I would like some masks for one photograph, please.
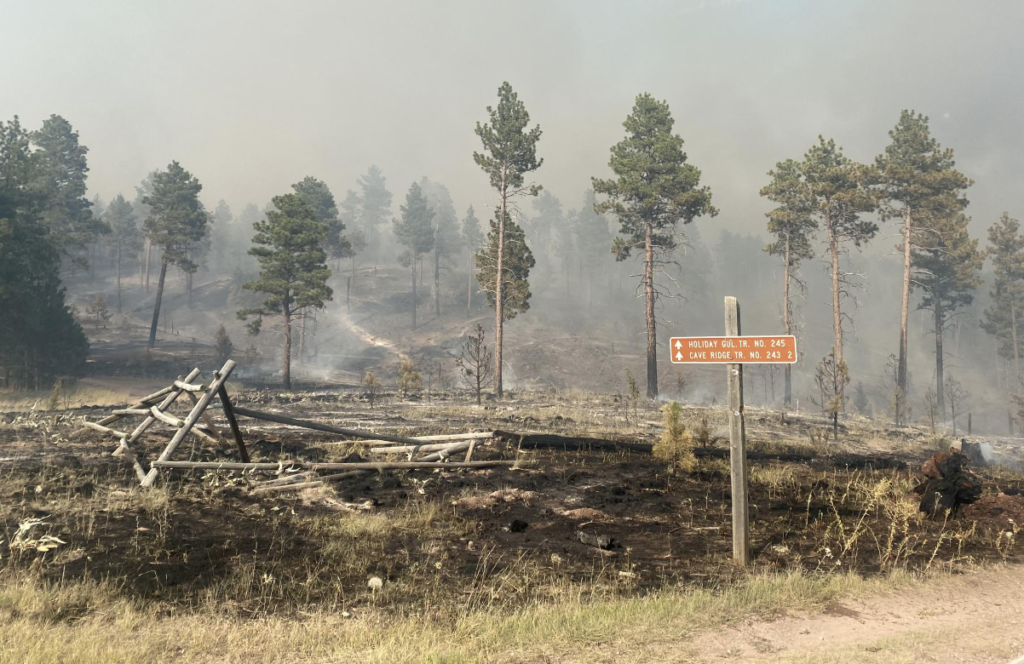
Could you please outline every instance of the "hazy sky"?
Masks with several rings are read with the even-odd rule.
[[[208,205],[223,197],[238,211],[247,201],[262,204],[308,174],[326,180],[340,200],[371,162],[381,166],[398,203],[411,181],[424,175],[448,185],[458,208],[490,206],[494,198],[470,156],[479,143],[472,130],[504,79],[510,81],[544,132],[538,151],[546,160],[535,179],[561,198],[567,208],[578,206],[591,176],[607,174],[608,147],[622,136],[622,121],[640,91],[668,100],[692,162],[702,169],[722,215],[698,222],[707,237],[717,228],[762,232],[767,204],[756,195],[774,161],[802,155],[820,133],[836,139],[854,159],[869,160],[883,149],[902,108],[912,108],[931,116],[933,132],[944,145],[956,149],[959,167],[978,182],[969,194],[977,234],[1005,209],[1024,217],[1024,76],[1024,1],[874,0],[482,1],[265,2],[255,1],[0,0],[0,119],[17,115],[32,129],[53,112],[69,119],[90,149],[91,189],[107,199],[121,191],[128,197],[144,174],[177,159],[201,180]]]

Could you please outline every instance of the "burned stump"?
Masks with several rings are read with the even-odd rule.
[[[922,465],[921,471],[927,479],[913,490],[921,497],[920,510],[931,516],[941,515],[946,513],[955,514],[964,506],[974,503],[980,498],[982,490],[981,479],[969,469],[970,459],[957,450],[952,449],[947,453],[938,453]]]

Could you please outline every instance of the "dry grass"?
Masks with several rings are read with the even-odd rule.
[[[860,594],[914,583],[905,575],[867,581],[848,575],[809,576],[792,574],[754,577],[721,591],[672,589],[647,597],[586,599],[571,587],[558,599],[510,610],[497,606],[478,606],[439,618],[433,609],[397,618],[368,610],[356,615],[319,611],[296,617],[250,620],[231,616],[224,607],[209,604],[194,610],[168,613],[122,599],[106,585],[92,583],[46,584],[27,578],[7,578],[0,588],[0,662],[26,664],[102,664],[126,662],[272,662],[319,661],[479,663],[558,657],[624,641],[686,638],[699,630],[757,616],[771,616],[785,610],[817,608],[841,595]]]
[[[61,411],[90,406],[119,406],[127,403],[129,398],[129,390],[114,390],[93,386],[77,384],[44,391],[0,391],[0,412],[27,412],[40,410],[51,411]]]

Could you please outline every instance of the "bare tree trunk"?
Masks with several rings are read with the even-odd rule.
[[[835,358],[837,369],[843,363],[843,348],[841,302],[841,285],[839,259],[839,244],[834,231],[831,227],[830,220],[826,219],[826,224],[829,228],[829,248],[831,257],[833,300],[833,313]],[[837,386],[836,395],[839,399],[840,406],[844,405],[844,386],[840,380]]]
[[[940,414],[941,419],[945,420],[945,394],[944,389],[943,324],[944,314],[942,308],[941,301],[933,295],[935,300],[934,309],[935,340],[936,348],[936,393],[937,409]]]
[[[1018,388],[1021,374],[1020,369],[1020,362],[1016,326],[1015,305],[1011,297],[1010,307],[1011,311],[1011,329],[1015,363],[1015,376],[1014,380],[1009,388],[1010,392],[1016,392]]]
[[[150,277],[150,263],[152,247],[151,241],[147,238],[146,245],[144,277],[145,292],[149,293],[150,283],[149,279]]]
[[[899,350],[897,376],[897,388],[901,397],[907,394],[908,331],[911,264],[911,242],[912,224],[911,209],[907,207],[905,215],[904,244],[904,265]],[[898,419],[902,420],[901,414],[897,410]],[[903,424],[899,420],[896,425]]]
[[[116,258],[117,262],[117,313],[122,313],[121,272],[121,266],[122,258],[121,243],[118,241]]]
[[[500,193],[500,202],[498,232],[498,238],[495,292],[496,325],[495,330],[495,397],[500,400],[503,396],[503,333],[504,311],[504,252],[505,230],[506,200],[507,195],[504,170],[503,169]]]
[[[416,276],[417,268],[415,256],[411,263],[412,296],[412,329],[415,330],[417,325],[416,317],[417,311],[417,281]]]
[[[161,305],[168,263],[166,258],[162,258],[153,315],[152,320],[148,346],[151,349],[155,347],[156,335]]]
[[[790,299],[791,257],[791,240],[787,233],[786,240],[784,262],[784,308],[783,313],[784,321],[784,333],[788,335],[792,334],[791,329],[791,303]],[[791,366],[789,363],[784,366],[784,407],[788,409],[791,405],[792,397]]]
[[[193,274],[191,271],[186,271],[186,277],[187,299],[187,306],[190,310],[192,307],[192,296]]]
[[[290,391],[292,388],[291,376],[290,372],[291,366],[292,330],[291,322],[292,314],[287,302],[283,308],[283,315],[285,338],[285,342],[283,360],[283,388]]]
[[[441,315],[440,302],[439,277],[439,251],[435,246],[434,255],[434,284],[435,314],[439,319]]]
[[[474,272],[474,261],[475,257],[474,253],[471,249],[469,253],[468,278],[467,283],[467,318],[471,317],[472,299],[472,287]]]
[[[645,266],[644,281],[646,305],[647,351],[647,396],[652,399],[656,399],[658,395],[657,346],[656,336],[655,297],[653,270],[654,251],[653,246],[653,227],[647,223],[645,237]]]
[[[307,313],[304,308],[300,313],[301,317],[300,328],[299,351],[298,361],[301,365],[304,361],[305,345],[306,339],[307,317]]]

